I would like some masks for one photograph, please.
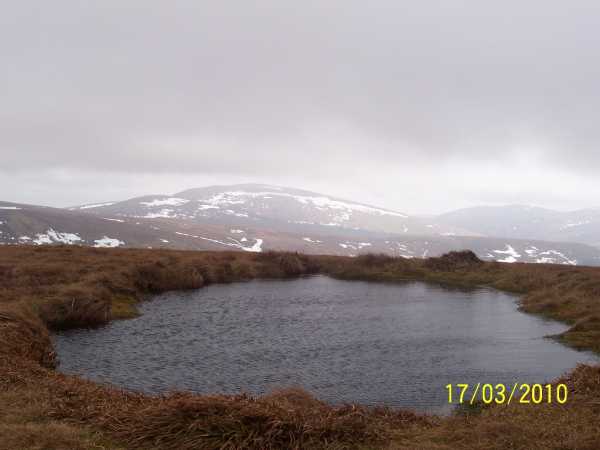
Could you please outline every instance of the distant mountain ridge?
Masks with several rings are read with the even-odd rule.
[[[279,250],[324,254],[355,255],[368,252],[385,253],[406,258],[437,256],[452,250],[472,249],[481,259],[509,262],[600,265],[600,248],[563,239],[559,242],[538,238],[534,231],[547,221],[551,224],[565,223],[565,218],[551,211],[519,207],[511,215],[510,210],[476,209],[462,210],[436,217],[421,218],[396,211],[303,190],[270,185],[244,184],[189,189],[172,195],[161,194],[138,197],[123,201],[94,203],[65,209],[0,202],[0,245],[85,245],[97,247],[117,247],[168,248],[198,250],[238,250],[252,252]],[[514,223],[532,223],[536,225],[522,238],[525,229],[509,232]],[[565,231],[587,225],[566,222]]]
[[[463,209],[440,215],[435,219],[440,225],[453,226],[461,228],[467,228],[474,233],[486,236],[500,236],[509,238],[528,239],[538,239],[551,241],[576,242],[600,247],[600,209],[584,209],[567,212],[563,212],[537,207],[518,205],[511,205],[507,206],[483,206]]]
[[[101,205],[86,205],[75,207],[91,213],[126,217],[183,219],[187,220],[214,223],[244,223],[249,225],[291,231],[303,230],[306,226],[325,227],[332,227],[380,232],[425,235],[438,235],[473,234],[452,225],[440,227],[434,223],[400,212],[299,189],[259,184],[240,184],[190,189],[171,195],[157,195],[140,197],[120,202]]]

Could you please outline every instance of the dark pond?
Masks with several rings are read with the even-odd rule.
[[[564,325],[517,311],[516,297],[490,289],[461,290],[421,283],[391,284],[336,280],[318,276],[288,281],[259,281],[211,286],[195,291],[166,293],[141,306],[143,316],[132,320],[114,322],[100,329],[68,331],[55,336],[62,372],[82,374],[86,378],[152,393],[183,389],[203,393],[263,393],[279,387],[301,386],[330,403],[352,402],[416,408],[423,411],[440,412],[447,410],[445,385],[449,383],[541,382],[553,379],[581,362],[596,361],[591,354],[574,351],[544,336],[564,332]]]

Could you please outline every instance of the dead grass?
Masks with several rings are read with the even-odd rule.
[[[562,379],[569,387],[570,401],[564,406],[554,404],[498,406],[487,408],[478,416],[455,416],[440,421],[438,426],[411,430],[403,435],[392,445],[392,449],[423,449],[438,450],[457,449],[461,450],[480,449],[496,450],[515,449],[542,450],[598,450],[600,441],[600,367],[580,366],[568,376]]]
[[[126,447],[114,443],[101,433],[90,428],[76,424],[50,419],[47,398],[36,389],[22,389],[7,389],[0,392],[0,442],[0,450],[33,449],[37,450],[48,449],[123,449]]]
[[[23,449],[135,448],[152,449],[274,449],[287,448],[378,449],[598,449],[600,440],[600,367],[580,366],[564,380],[570,385],[572,398],[568,405],[497,406],[483,409],[480,413],[442,419],[421,416],[410,412],[355,406],[331,407],[298,390],[289,390],[258,398],[246,396],[202,396],[185,393],[154,397],[131,393],[60,374],[53,369],[55,357],[48,329],[93,326],[137,314],[136,304],[147,295],[173,289],[192,289],[208,284],[256,278],[285,278],[320,272],[337,278],[388,281],[419,280],[467,285],[486,285],[523,294],[521,309],[567,322],[573,326],[559,338],[571,346],[600,351],[600,269],[543,265],[483,263],[469,253],[457,253],[429,260],[404,260],[381,255],[367,255],[355,258],[274,253],[262,254],[103,249],[67,247],[8,247],[0,249],[0,448]]]

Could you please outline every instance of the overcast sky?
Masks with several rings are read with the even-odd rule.
[[[526,203],[560,209],[600,206],[600,1],[505,0],[371,1],[332,0],[214,1],[19,1],[4,3],[0,17],[0,199],[56,206],[120,199],[151,193],[170,193],[192,187],[239,182],[274,183],[313,190],[413,213],[434,213],[477,204]]]

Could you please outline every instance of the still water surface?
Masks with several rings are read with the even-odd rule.
[[[167,293],[141,305],[142,317],[125,321],[117,321],[98,329],[63,332],[55,336],[61,371],[150,393],[184,389],[202,393],[264,393],[279,387],[302,386],[323,400],[333,403],[351,402],[407,407],[438,413],[447,411],[445,385],[449,383],[484,383],[541,382],[554,379],[580,362],[597,362],[591,354],[573,350],[544,337],[565,331],[565,325],[517,311],[517,297],[486,288],[466,290],[421,283],[391,284],[334,280],[321,275],[289,281],[272,280],[211,286],[195,291]]]

